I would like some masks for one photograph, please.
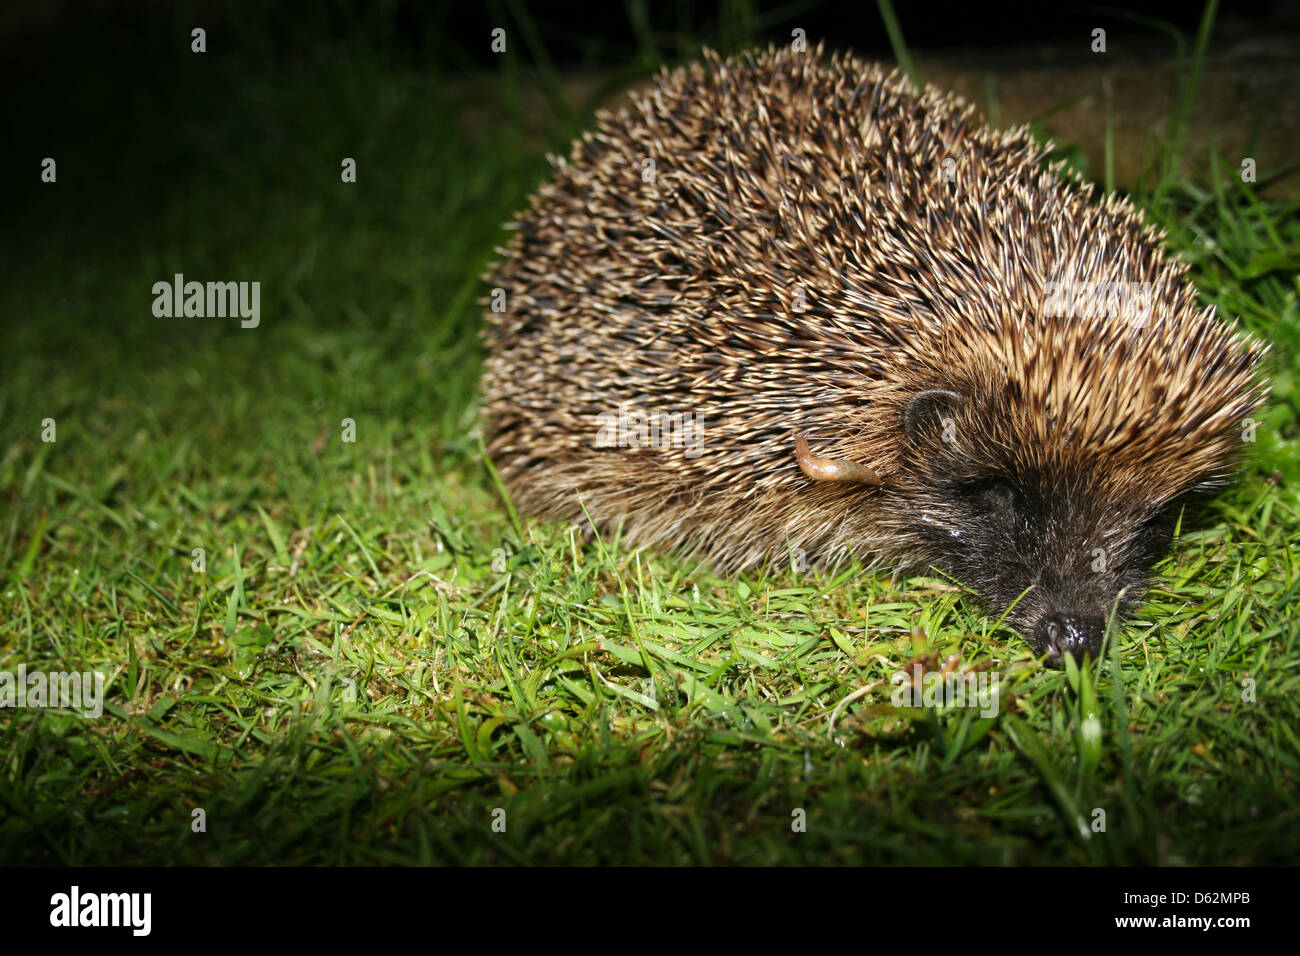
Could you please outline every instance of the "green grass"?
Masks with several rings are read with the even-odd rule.
[[[156,105],[206,116],[205,121],[100,130],[119,150],[89,172],[61,154],[60,181],[14,215],[25,244],[7,263],[0,392],[0,669],[103,670],[110,676],[106,715],[94,721],[56,710],[12,710],[0,718],[0,861],[11,863],[1257,863],[1294,861],[1300,848],[1300,557],[1298,409],[1300,223],[1295,206],[1266,201],[1214,169],[1201,185],[1166,177],[1144,197],[1210,302],[1273,342],[1273,394],[1242,480],[1180,537],[1138,619],[1118,635],[1112,656],[1085,674],[1045,671],[1016,636],[935,577],[890,578],[852,568],[824,578],[779,569],[729,580],[608,540],[585,543],[568,528],[513,522],[482,457],[476,430],[479,274],[506,221],[545,170],[540,156],[571,133],[558,106],[541,130],[520,88],[532,68],[452,82],[353,46],[251,74],[215,57]],[[999,715],[891,707],[889,678],[920,654],[956,654],[964,667],[993,665],[1004,680]],[[263,281],[261,328],[242,331],[232,319],[154,319],[150,286],[173,274]],[[339,183],[339,157],[358,158],[359,184]],[[90,91],[86,115],[108,108],[109,94]],[[57,420],[57,443],[40,441],[42,419]],[[342,419],[356,420],[356,443],[340,440]],[[193,549],[206,549],[206,572],[193,571]],[[1105,833],[1079,828],[1105,811]],[[206,813],[206,833],[191,830],[194,809]]]

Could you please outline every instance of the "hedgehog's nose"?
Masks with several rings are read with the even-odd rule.
[[[1099,656],[1105,624],[1101,618],[1062,613],[1047,616],[1038,626],[1036,637],[1039,650],[1047,650],[1047,664],[1056,667],[1062,666],[1064,654],[1069,654],[1081,663],[1085,653],[1090,653],[1095,660]]]

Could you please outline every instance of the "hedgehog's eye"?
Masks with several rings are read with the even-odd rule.
[[[943,416],[953,414],[961,401],[961,397],[954,392],[942,389],[927,389],[912,396],[904,409],[902,420],[904,430],[915,442],[924,443],[926,431],[942,422]]]

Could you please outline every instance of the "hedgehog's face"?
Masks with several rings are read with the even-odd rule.
[[[1052,476],[1015,476],[986,473],[961,475],[933,488],[915,513],[917,535],[923,538],[935,564],[975,590],[994,613],[1007,612],[1007,619],[1050,664],[1059,666],[1067,652],[1080,660],[1087,652],[1095,660],[1100,654],[1107,621],[1113,610],[1120,621],[1129,614],[1145,590],[1150,567],[1169,545],[1167,512],[1125,514],[1068,482],[1052,487]]]
[[[1108,618],[1113,610],[1121,621],[1135,606],[1146,587],[1150,567],[1168,547],[1172,510],[1144,504],[1123,507],[1089,484],[1088,476],[1010,473],[971,454],[965,442],[941,440],[943,422],[954,423],[942,407],[952,393],[925,393],[910,405],[903,425],[917,453],[908,483],[898,489],[899,504],[914,538],[930,562],[977,592],[993,613],[1007,612],[1007,621],[1024,635],[1036,652],[1058,667],[1065,655],[1099,657]]]

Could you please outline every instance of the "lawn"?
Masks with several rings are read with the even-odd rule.
[[[422,67],[390,53],[384,37],[320,44],[288,58],[262,57],[253,27],[226,51],[148,60],[105,49],[103,81],[10,103],[24,134],[24,181],[8,216],[0,374],[0,670],[103,671],[107,683],[101,718],[58,709],[8,709],[0,719],[0,862],[21,864],[694,863],[1240,864],[1294,862],[1300,854],[1300,470],[1300,221],[1296,204],[1262,199],[1227,158],[1190,177],[1158,159],[1138,198],[1163,225],[1207,301],[1269,341],[1272,391],[1238,484],[1182,529],[1138,618],[1113,636],[1110,655],[1083,673],[1045,670],[1022,641],[944,579],[843,569],[824,577],[782,568],[728,579],[674,557],[513,518],[483,457],[477,424],[481,274],[509,219],[592,110],[582,98],[561,99],[544,57],[524,50],[490,74],[448,58]],[[890,677],[920,656],[958,653],[961,666],[996,669],[1002,680],[999,711],[893,707]],[[153,286],[179,273],[196,280],[260,281],[261,320],[155,317]],[[57,184],[36,182],[44,155],[58,159]],[[341,158],[356,159],[357,182],[341,181]]]

